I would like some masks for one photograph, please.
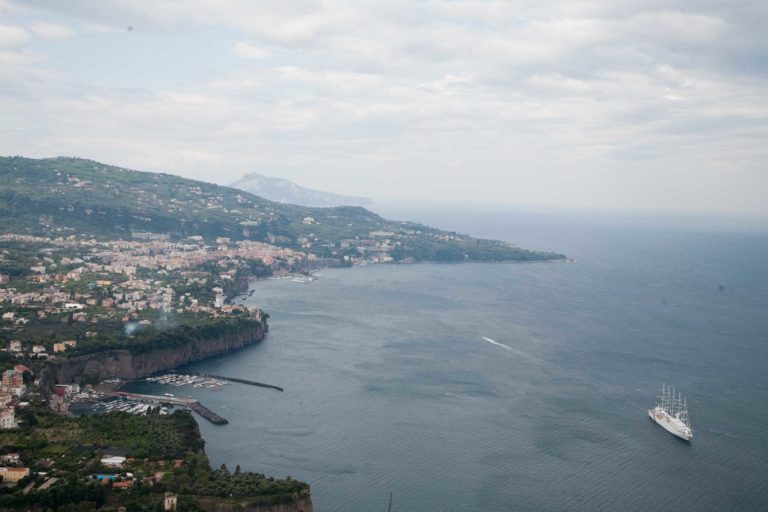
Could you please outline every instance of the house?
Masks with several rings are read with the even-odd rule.
[[[60,414],[67,414],[68,412],[69,403],[67,402],[66,397],[58,394],[52,394],[48,401],[49,408],[56,412]]]
[[[120,456],[108,456],[101,459],[101,464],[108,467],[121,467],[126,461],[126,457]]]
[[[16,388],[24,385],[23,377],[23,373],[14,369],[10,369],[3,372],[2,377],[2,387],[7,389]]]
[[[11,429],[17,427],[17,423],[15,419],[15,412],[13,407],[7,407],[0,410],[0,429]]]
[[[20,464],[20,455],[16,452],[12,452],[4,455],[0,455],[0,462],[7,464]]]
[[[178,498],[177,494],[172,493],[167,491],[164,495],[164,511],[173,511],[177,510]]]
[[[114,489],[127,489],[132,487],[135,481],[131,480],[127,480],[129,481],[125,481],[113,482],[112,487]]]
[[[3,482],[9,482],[16,483],[25,477],[29,476],[30,472],[29,468],[24,467],[20,468],[16,467],[0,467],[0,476]]]
[[[15,312],[7,312],[2,314],[2,320],[7,321],[13,321],[15,317]]]
[[[64,352],[67,348],[67,347],[64,343],[58,342],[59,343],[54,343],[53,347],[54,353]]]
[[[19,340],[11,340],[9,344],[9,350],[12,352],[21,352],[22,350],[22,342]]]

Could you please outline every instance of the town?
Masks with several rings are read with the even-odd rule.
[[[41,377],[46,366],[72,357],[141,343],[142,337],[178,325],[205,325],[224,320],[241,318],[264,319],[259,308],[236,303],[237,296],[247,297],[248,283],[255,278],[300,276],[310,278],[314,255],[259,242],[237,241],[222,237],[207,246],[201,236],[173,242],[163,235],[133,232],[132,240],[101,241],[87,238],[52,238],[10,234],[0,235],[0,267],[6,271],[0,274],[0,368],[3,377],[0,389],[0,488],[23,488],[21,496],[48,492],[60,480],[106,486],[111,490],[130,489],[135,484],[163,489],[165,510],[176,509],[176,496],[172,473],[195,471],[182,467],[192,455],[180,447],[173,456],[125,457],[125,440],[112,440],[111,444],[122,446],[116,453],[84,447],[71,435],[83,429],[98,430],[91,418],[72,411],[87,404],[88,414],[110,415],[124,432],[127,427],[144,429],[130,417],[143,416],[140,420],[167,431],[167,422],[185,422],[178,414],[191,415],[182,405],[186,400],[166,398],[175,405],[143,400],[116,392],[120,379],[93,382],[44,383]],[[88,456],[65,464],[48,454],[48,450],[25,444],[29,435],[37,436],[53,430],[52,437],[69,439],[56,449],[64,453],[86,450]],[[163,383],[220,389],[226,382],[200,377],[180,377],[173,374],[154,378]],[[115,435],[98,431],[93,436]]]

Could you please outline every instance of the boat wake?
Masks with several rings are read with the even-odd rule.
[[[507,345],[498,342],[490,338],[483,336],[482,339],[487,342],[501,347],[507,350],[511,351],[513,349]]]

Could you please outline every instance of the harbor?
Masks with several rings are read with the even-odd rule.
[[[145,389],[134,387],[142,383],[148,383],[164,387],[171,386],[176,388],[191,387],[196,390],[221,391],[231,383],[235,383],[271,389],[283,392],[283,387],[252,380],[200,372],[188,373],[171,372],[132,381],[123,381],[112,379],[102,382],[97,388],[91,408],[93,412],[125,412],[131,414],[143,415],[155,411],[161,415],[168,415],[174,406],[188,408],[215,425],[226,425],[228,420],[210,410],[197,399],[189,395],[183,397],[166,391],[161,394],[156,388],[147,393]],[[130,390],[123,390],[126,386]]]
[[[210,422],[217,425],[223,425],[228,423],[228,420],[218,415],[206,407],[196,399],[188,398],[184,398],[165,395],[155,395],[134,393],[119,391],[110,394],[113,396],[136,402],[143,402],[148,408],[151,404],[161,406],[167,404],[189,408]]]

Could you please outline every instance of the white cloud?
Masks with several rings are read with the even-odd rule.
[[[22,28],[16,26],[0,24],[0,50],[10,50],[17,49],[24,46],[28,42],[29,38],[27,31]]]
[[[272,56],[272,52],[270,50],[241,41],[234,45],[233,50],[235,54],[241,57],[249,59],[263,59]]]
[[[32,24],[30,28],[32,32],[41,37],[49,39],[62,39],[71,37],[75,35],[75,31],[63,25],[47,22],[39,21]]]

